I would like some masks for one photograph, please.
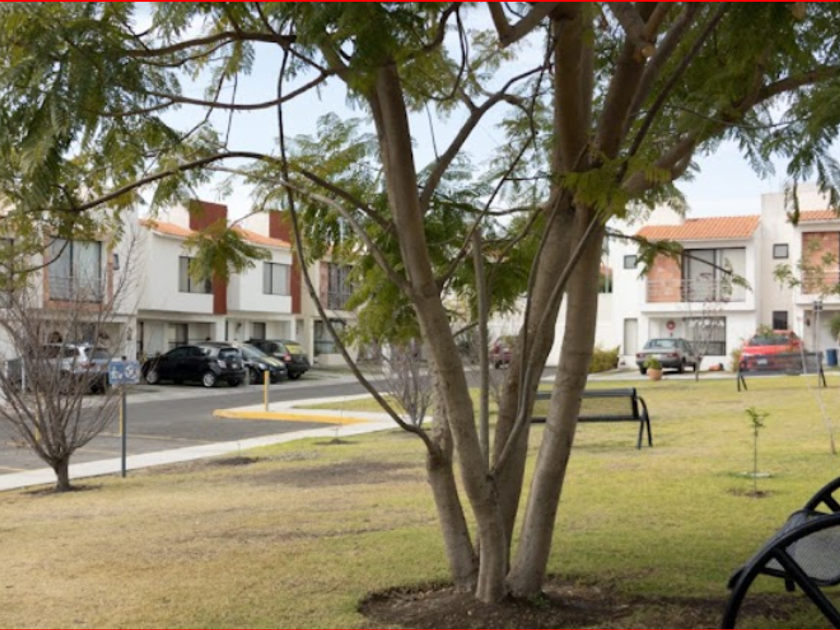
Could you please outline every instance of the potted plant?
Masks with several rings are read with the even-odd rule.
[[[644,365],[648,378],[655,381],[661,380],[663,371],[661,363],[656,357],[649,357],[645,360]]]

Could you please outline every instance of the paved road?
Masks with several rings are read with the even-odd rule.
[[[211,413],[215,410],[258,404],[262,402],[262,388],[257,386],[233,388],[223,385],[210,390],[197,386],[153,386],[143,385],[130,395],[127,402],[128,454],[132,455],[211,443],[233,441],[319,427],[324,425],[311,423],[214,418]],[[300,379],[270,386],[270,402],[276,402],[361,394],[364,390],[352,377],[314,370]],[[27,449],[15,445],[15,440],[8,428],[0,424],[0,475],[45,467],[44,463]],[[113,425],[74,455],[72,462],[78,463],[118,457],[121,451],[121,441],[118,426]]]

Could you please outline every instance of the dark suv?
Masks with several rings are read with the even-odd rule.
[[[303,348],[298,342],[291,340],[274,340],[250,339],[247,343],[258,348],[267,354],[283,361],[286,365],[289,379],[293,380],[297,379],[310,369],[310,362]]]
[[[188,381],[199,381],[206,387],[214,387],[218,381],[223,380],[233,387],[239,386],[247,378],[242,355],[238,349],[229,344],[223,343],[206,342],[201,344],[180,346],[162,355],[148,359],[140,368],[147,383],[154,384],[166,380],[179,384]]]

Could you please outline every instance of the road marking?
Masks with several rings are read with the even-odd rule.
[[[350,418],[341,416],[321,414],[305,414],[288,412],[254,411],[242,411],[221,409],[213,412],[213,416],[218,418],[252,420],[277,421],[334,424],[362,424],[370,422],[366,419]]]

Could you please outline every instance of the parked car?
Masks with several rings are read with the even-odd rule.
[[[289,379],[294,380],[298,379],[311,367],[309,359],[301,345],[297,341],[284,339],[276,340],[250,339],[247,343],[261,350],[267,354],[284,362],[287,368]]]
[[[509,336],[504,336],[495,340],[491,346],[489,355],[490,363],[497,369],[510,365],[512,354],[512,347],[514,342],[514,338]]]
[[[243,355],[245,365],[248,371],[250,384],[258,384],[263,382],[265,372],[269,372],[270,383],[276,383],[287,380],[289,377],[288,370],[284,362],[267,354],[253,345],[237,343],[236,346]]]
[[[774,330],[770,331],[759,331],[748,340],[741,348],[741,364],[746,369],[754,369],[759,368],[772,369],[774,356],[780,354],[804,351],[804,346],[800,337],[794,332],[790,330]]]
[[[108,384],[108,366],[113,356],[108,350],[85,343],[64,342],[45,344],[38,349],[36,356],[26,358],[20,357],[8,361],[7,366],[9,382],[22,385],[26,379],[24,371],[44,368],[57,370],[60,384],[75,382],[83,382],[86,391],[93,392],[104,391]]]
[[[699,365],[699,357],[692,344],[683,338],[655,338],[649,340],[640,352],[636,352],[636,363],[642,375],[647,373],[646,361],[650,358],[654,358],[659,361],[663,368],[675,368],[682,374],[689,365],[696,372]]]
[[[148,359],[141,367],[141,371],[147,383],[154,384],[164,381],[171,381],[177,384],[190,381],[200,382],[206,387],[213,387],[222,379],[234,388],[244,382],[247,374],[242,355],[237,348],[227,343],[206,342],[201,344],[180,346],[162,355]]]

